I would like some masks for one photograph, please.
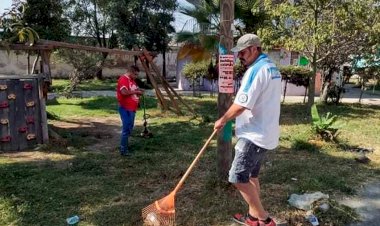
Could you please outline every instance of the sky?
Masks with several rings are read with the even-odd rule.
[[[0,3],[0,14],[1,14],[3,13],[5,8],[7,8],[11,6],[12,0],[1,0]]]
[[[178,8],[177,11],[174,13],[175,21],[173,24],[177,32],[182,30],[183,27],[187,20],[191,18],[179,12]],[[9,8],[11,5],[12,4],[12,0],[0,0],[0,13],[1,15],[4,11],[4,9]],[[178,4],[181,6],[193,6],[184,0],[177,0]]]

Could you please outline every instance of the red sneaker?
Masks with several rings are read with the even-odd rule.
[[[268,223],[267,224],[260,220],[258,224],[260,226],[276,226],[276,224],[272,218],[271,221]]]
[[[238,213],[233,216],[233,220],[237,223],[242,224],[240,225],[251,226],[260,226],[260,225],[258,220],[251,220],[248,213],[244,215]]]

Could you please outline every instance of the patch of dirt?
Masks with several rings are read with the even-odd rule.
[[[61,131],[65,131],[73,133],[80,135],[84,139],[90,139],[94,143],[84,148],[90,151],[111,151],[115,150],[118,146],[120,139],[120,132],[121,122],[119,116],[113,116],[111,117],[102,117],[70,118],[69,120],[61,121],[51,121],[50,124]]]
[[[62,121],[54,120],[49,121],[49,125],[56,131],[74,134],[82,139],[87,139],[91,141],[91,145],[85,147],[86,150],[94,152],[104,152],[115,151],[118,147],[120,140],[120,136],[121,122],[119,116],[114,116],[110,117],[80,117]],[[0,156],[6,158],[10,162],[34,162],[37,164],[46,164],[49,162],[65,162],[70,163],[71,155],[65,154],[66,147],[67,145],[64,139],[60,140],[51,139],[48,147],[54,149],[55,145],[59,150],[49,150],[49,152],[43,152],[44,147],[18,152],[8,152],[0,153]],[[70,146],[66,148],[69,150]]]
[[[12,152],[2,153],[1,156],[7,158],[11,159],[12,162],[27,162],[25,161],[32,162],[49,161],[68,160],[72,158],[73,157],[69,155],[65,155],[57,153],[49,153],[37,151],[32,151],[34,152],[28,151],[25,151],[21,152]]]
[[[26,162],[36,164],[37,166],[50,165],[60,169],[65,169],[69,168],[72,164],[71,160],[75,157],[71,155],[67,155],[59,153],[49,153],[38,151],[24,151],[20,152],[14,152],[0,153],[0,157],[5,158],[8,163],[17,163]]]

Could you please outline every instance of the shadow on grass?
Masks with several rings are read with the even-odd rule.
[[[197,126],[190,122],[179,122],[151,126],[155,136],[149,139],[133,138],[131,142],[135,150],[131,158],[123,158],[115,151],[94,150],[88,151],[80,149],[82,145],[73,140],[73,144],[78,144],[77,149],[68,151],[67,155],[73,155],[70,160],[50,160],[46,158],[42,160],[4,163],[0,164],[1,188],[0,193],[2,198],[0,206],[7,204],[9,208],[3,212],[0,221],[3,225],[7,225],[11,222],[18,222],[24,225],[39,225],[42,221],[46,225],[65,225],[65,218],[76,214],[81,217],[81,221],[96,225],[141,225],[141,209],[158,198],[166,195],[175,185],[188,167],[212,129]],[[82,132],[82,128],[77,129],[67,128],[58,132],[70,133],[80,139],[88,139]],[[115,126],[105,125],[101,128],[115,129]],[[201,164],[199,168],[207,168],[208,165]],[[97,142],[108,142],[107,138]],[[189,183],[188,188],[193,184]]]
[[[280,124],[283,125],[303,124],[307,124],[310,122],[309,119],[308,109],[307,104],[303,104],[299,103],[296,104],[292,103],[294,104],[283,104],[281,105],[281,109]]]
[[[319,191],[326,193],[337,191],[351,195],[355,193],[355,190],[361,182],[363,182],[373,175],[380,175],[380,170],[372,168],[360,163],[356,162],[352,156],[346,155],[344,151],[337,149],[336,153],[341,152],[339,156],[332,155],[332,151],[325,151],[321,146],[298,140],[294,140],[292,147],[289,149],[281,147],[276,151],[270,154],[271,167],[266,167],[265,173],[263,177],[263,181],[268,183],[283,184],[292,184],[294,192],[298,193]],[[361,179],[355,176],[361,174]],[[339,148],[339,143],[335,145]],[[293,182],[292,178],[297,178]]]
[[[328,112],[330,112],[334,115],[341,117],[347,118],[348,120],[352,119],[361,118],[371,115],[377,111],[380,110],[380,106],[373,105],[369,105],[363,106],[356,104],[340,104],[338,105],[317,105],[318,110],[320,115],[324,115]],[[295,103],[286,103],[281,105],[281,109],[280,124],[283,125],[292,125],[307,124],[311,123],[311,117],[308,109],[307,104]]]
[[[135,127],[130,141],[134,151],[132,157],[122,158],[116,150],[119,139],[112,131],[120,130],[119,125],[107,123],[91,122],[92,127],[82,128],[91,125],[83,122],[81,128],[56,128],[62,134],[70,134],[70,145],[77,146],[77,150],[67,150],[66,157],[71,155],[72,159],[56,160],[45,159],[38,161],[10,162],[0,156],[0,214],[0,225],[8,225],[14,222],[26,225],[66,225],[65,218],[77,214],[84,224],[99,225],[141,225],[141,209],[158,199],[166,196],[173,189],[211,133],[213,122],[216,118],[216,103],[212,100],[197,100],[192,100],[192,104],[200,113],[209,116],[211,122],[202,124],[179,117],[172,117],[166,122],[164,118],[149,119],[149,128],[154,136],[149,139],[136,137],[143,129],[142,125]],[[278,213],[294,225],[307,225],[301,213],[286,204],[289,194],[319,191],[330,194],[338,193],[353,194],[357,185],[375,174],[379,175],[380,171],[357,163],[347,155],[337,156],[316,146],[290,137],[289,141],[293,145],[290,149],[283,148],[269,153],[267,162],[263,164],[262,179],[262,195],[264,203],[271,213]],[[216,143],[215,138],[178,194],[176,201],[177,225],[231,225],[230,214],[235,212],[246,211],[246,206],[237,192],[229,186],[216,184]],[[303,123],[302,117],[298,118],[297,113],[302,114],[304,107],[297,106],[288,106],[287,112],[289,120],[295,115],[293,124]],[[334,225],[341,225],[352,220],[347,214],[335,219],[335,214],[324,219]],[[97,149],[86,150],[80,148],[89,145],[103,144]],[[106,150],[103,145],[109,145],[116,148]],[[96,138],[97,131],[105,136]],[[362,113],[359,109],[355,117]]]
[[[377,111],[380,110],[380,106],[374,105],[370,105],[350,104],[341,104],[337,105],[318,105],[318,111],[320,111],[320,114],[324,114],[328,112],[341,116],[346,117],[350,119],[361,118],[371,115]]]
[[[118,114],[118,103],[115,97],[94,97],[92,98],[82,98],[84,99],[76,98],[71,100],[69,99],[59,99],[49,100],[46,105],[59,105],[63,107],[67,107],[69,108],[72,106],[77,106],[84,110],[82,111],[89,110],[93,110],[102,111],[111,114]],[[152,109],[157,108],[157,100],[154,98],[146,97],[145,102],[145,108],[148,109]],[[143,103],[144,102],[140,101],[140,106],[138,110],[143,110]],[[49,114],[54,116],[54,112],[50,112]]]

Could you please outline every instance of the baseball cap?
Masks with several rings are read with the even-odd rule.
[[[246,34],[242,36],[238,39],[236,46],[231,49],[232,52],[238,52],[248,47],[252,46],[261,47],[261,42],[258,36],[254,34]]]

